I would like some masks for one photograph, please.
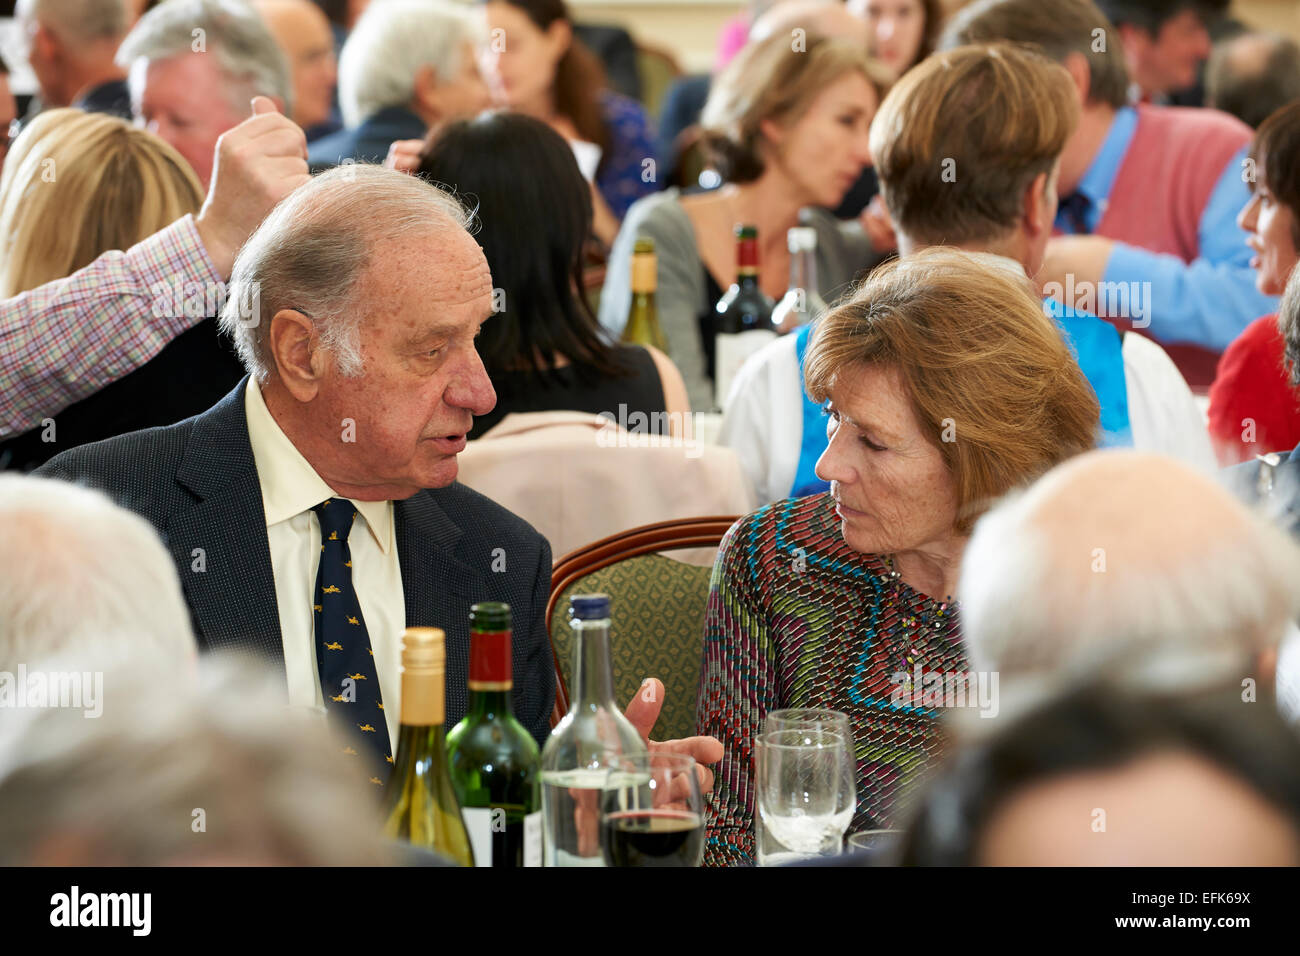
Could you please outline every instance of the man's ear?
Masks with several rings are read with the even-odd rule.
[[[1278,653],[1277,647],[1273,646],[1259,651],[1256,658],[1260,685],[1264,687],[1273,687],[1275,682]]]
[[[62,61],[63,49],[58,37],[43,24],[38,23],[32,36],[33,47],[38,50],[42,59],[47,63],[57,63]]]
[[[268,339],[271,353],[280,381],[295,399],[304,403],[312,400],[318,391],[328,356],[320,347],[314,324],[304,313],[289,309],[281,309],[272,317]]]
[[[1036,175],[1027,188],[1022,199],[1022,219],[1027,235],[1034,239],[1046,232],[1053,230],[1054,221],[1053,210],[1049,208],[1046,197],[1050,173],[1046,172]]]
[[[1146,51],[1155,44],[1155,38],[1151,32],[1144,28],[1131,24],[1121,24],[1117,28],[1122,47],[1130,64],[1132,55]]]
[[[416,71],[413,87],[413,99],[420,105],[424,107],[424,111],[437,112],[437,104],[435,91],[438,85],[436,70],[432,64],[424,64]]]
[[[1091,83],[1091,71],[1088,59],[1084,54],[1077,52],[1070,52],[1066,57],[1062,64],[1070,75],[1076,89],[1080,106],[1085,105],[1089,99]]]

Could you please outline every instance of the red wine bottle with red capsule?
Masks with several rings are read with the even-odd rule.
[[[494,602],[473,605],[470,615],[471,635],[469,678],[469,702],[466,716],[449,734],[447,743],[450,771],[478,866],[515,867],[541,865],[542,833],[538,771],[540,751],[534,739],[512,714],[511,618],[509,605]]]

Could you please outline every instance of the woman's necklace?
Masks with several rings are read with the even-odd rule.
[[[950,598],[941,602],[922,596],[922,611],[918,614],[913,611],[913,602],[906,592],[917,593],[901,581],[901,572],[896,569],[892,555],[881,555],[886,568],[886,576],[891,585],[888,599],[897,610],[897,620],[891,636],[892,664],[891,673],[904,675],[902,687],[905,693],[911,694],[922,675],[922,651],[933,633],[933,637],[941,637],[951,621]]]

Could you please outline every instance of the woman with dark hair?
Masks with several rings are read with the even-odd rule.
[[[571,142],[590,145],[577,149],[594,156],[591,145],[600,149],[593,176],[593,233],[606,244],[612,242],[622,217],[635,200],[656,190],[656,175],[647,176],[646,160],[655,161],[655,139],[646,113],[638,103],[607,89],[599,60],[574,37],[572,19],[563,0],[490,0],[485,4],[491,37],[484,55],[484,72],[494,87],[497,104],[544,121]]]
[[[1283,361],[1283,336],[1276,313],[1253,321],[1222,354],[1209,393],[1209,431],[1221,464],[1232,465],[1266,453],[1290,449],[1300,443],[1300,395],[1292,385]],[[1258,290],[1267,295],[1281,295],[1300,257],[1300,100],[1279,109],[1261,124],[1253,140],[1243,172],[1254,194],[1237,219],[1239,226],[1249,234],[1245,241],[1256,254],[1252,261]]]
[[[583,248],[590,234],[591,197],[569,145],[544,122],[517,113],[497,112],[453,124],[432,135],[421,156],[418,174],[463,196],[482,224],[475,237],[482,247],[492,275],[498,313],[483,325],[478,348],[498,397],[494,411],[477,419],[469,437],[476,439],[511,412],[559,410],[599,412],[626,406],[629,413],[644,412],[653,421],[663,421],[662,412],[676,412],[667,421],[682,421],[689,408],[680,374],[664,354],[652,348],[612,344],[599,326],[582,290]]]
[[[895,80],[933,52],[938,34],[943,21],[943,11],[939,0],[846,0],[849,12],[865,21],[869,31],[869,51],[890,73]]]

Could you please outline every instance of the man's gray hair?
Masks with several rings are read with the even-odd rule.
[[[345,125],[351,129],[383,108],[408,105],[413,95],[416,74],[424,65],[434,66],[440,81],[452,81],[462,69],[462,42],[479,40],[483,29],[477,13],[445,0],[372,0],[354,27],[341,52],[338,69],[339,104]]]
[[[16,11],[19,20],[39,22],[50,29],[60,38],[74,46],[84,44],[104,39],[121,39],[130,27],[130,11],[126,0],[18,0]]]
[[[283,678],[259,659],[210,655],[185,679],[157,672],[146,660],[104,674],[106,704],[101,717],[90,721],[66,707],[12,711],[0,724],[0,866],[41,862],[42,845],[53,840],[71,842],[79,852],[79,865],[377,865],[392,862],[375,821],[379,810],[358,768],[329,734],[321,715],[284,704]]]
[[[5,528],[4,547],[0,548],[0,671],[14,672],[15,667],[59,656],[73,667],[138,655],[178,668],[190,665],[197,653],[189,614],[173,560],[149,521],[115,504],[99,492],[62,481],[14,474],[0,474],[0,527]]]
[[[1300,45],[1288,37],[1269,33],[1247,33],[1216,44],[1205,72],[1206,105],[1234,115],[1255,129],[1271,114],[1300,96]]]
[[[980,519],[966,548],[958,590],[963,636],[974,670],[999,673],[1004,690],[1016,682],[1034,696],[1057,691],[1074,680],[1101,674],[1117,675],[1139,689],[1153,691],[1183,689],[1252,675],[1259,654],[1281,647],[1300,608],[1300,550],[1287,535],[1234,501],[1214,502],[1220,513],[1238,513],[1239,522],[1188,553],[1160,545],[1159,528],[1143,529],[1143,516],[1134,510],[1130,521],[1135,536],[1145,535],[1164,563],[1135,565],[1133,556],[1102,547],[1111,529],[1079,541],[1079,523],[1057,535],[1044,528],[1069,504],[1054,500],[1052,519],[1032,488],[1005,498]],[[1109,506],[1112,526],[1122,523],[1124,487],[1115,487]]]
[[[257,94],[280,99],[285,115],[292,113],[292,83],[287,59],[263,20],[251,7],[239,0],[167,0],[144,15],[126,37],[118,51],[117,63],[127,69],[137,60],[166,60],[180,55],[209,54],[215,56],[229,87],[225,92],[239,115],[248,115],[250,99]],[[138,99],[140,90],[131,89],[133,100]],[[137,82],[133,70],[131,84]]]
[[[453,196],[419,178],[373,165],[348,163],[318,175],[278,204],[245,244],[237,256],[219,324],[232,337],[248,372],[262,385],[268,381],[275,367],[269,340],[271,320],[280,310],[296,310],[315,321],[322,347],[332,352],[342,375],[353,377],[363,373],[359,333],[365,305],[359,301],[361,282],[377,242],[402,239],[438,230],[470,230],[473,215]],[[259,305],[247,319],[243,310],[252,301]]]

